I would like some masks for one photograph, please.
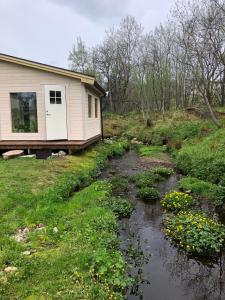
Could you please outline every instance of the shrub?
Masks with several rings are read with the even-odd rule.
[[[119,197],[108,197],[103,199],[99,202],[101,206],[109,209],[118,217],[120,218],[125,217],[129,217],[131,214],[134,208],[134,205],[127,199]]]
[[[225,228],[224,226],[209,218],[203,213],[195,212],[181,212],[176,215],[170,216],[172,217],[167,217],[164,221],[166,227],[165,232],[172,240],[178,247],[183,249],[189,253],[195,254],[203,256],[208,255],[214,256],[220,252],[223,246],[225,238]]]
[[[110,178],[110,182],[112,185],[112,192],[114,195],[118,195],[118,196],[123,194],[127,192],[128,190],[128,179],[122,176],[116,175],[118,176],[114,176],[111,180]]]
[[[145,187],[152,187],[155,181],[157,176],[153,173],[151,169],[146,171],[145,171],[135,175],[131,178],[135,183],[136,187],[140,188]]]
[[[224,128],[216,131],[215,133],[208,136],[198,143],[192,143],[194,144],[184,146],[178,153],[176,159],[178,169],[183,173],[196,178],[218,184],[218,183],[225,184],[223,179],[225,172],[225,149],[224,147],[225,141]]]
[[[171,176],[174,172],[173,169],[164,167],[155,167],[157,168],[153,168],[152,171],[155,174],[157,174],[165,178],[167,178]]]
[[[164,197],[164,198],[161,202],[162,207],[166,209],[166,210],[175,211],[185,210],[188,209],[194,205],[195,203],[194,199],[189,195],[188,194],[176,191],[172,191],[174,192],[167,193]]]
[[[225,187],[218,185],[213,184],[196,178],[190,177],[185,177],[180,180],[180,188],[185,191],[189,191],[196,195],[199,195],[207,198],[210,200],[215,201],[218,205],[223,203],[225,198]]]
[[[155,188],[149,187],[141,187],[137,192],[137,196],[138,198],[143,200],[146,201],[152,201],[160,199],[160,194]]]

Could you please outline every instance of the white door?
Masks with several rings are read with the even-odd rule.
[[[65,90],[65,86],[57,85],[48,85],[46,86],[45,87],[45,100],[46,118],[46,122],[47,140],[62,140],[67,139],[67,113],[66,109]]]

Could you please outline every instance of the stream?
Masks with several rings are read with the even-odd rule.
[[[149,204],[136,199],[136,189],[134,184],[130,183],[128,192],[126,196],[134,203],[135,208],[130,218],[120,220],[120,247],[131,266],[131,275],[137,279],[137,285],[128,291],[126,300],[136,300],[141,299],[148,300],[183,300],[192,299],[201,300],[205,299],[210,300],[220,300],[225,299],[225,260],[223,254],[217,262],[208,260],[204,261],[198,261],[192,258],[188,258],[186,254],[180,251],[167,240],[162,230],[162,224],[163,212],[161,207],[159,201]],[[151,167],[151,163],[144,163],[133,149],[120,158],[115,158],[111,160],[109,166],[101,175],[101,179],[108,179],[115,175],[130,176]],[[176,188],[178,184],[179,176],[175,174],[165,181],[159,182],[156,186],[162,196],[167,192]]]

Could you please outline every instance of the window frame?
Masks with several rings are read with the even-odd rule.
[[[92,105],[92,95],[88,94],[88,118],[92,118],[93,113],[92,110],[93,112]]]
[[[95,104],[94,102],[95,106],[95,118],[98,118],[99,112],[99,108],[98,110],[99,106],[99,100],[96,96],[95,98]]]
[[[57,90],[52,90],[54,89],[50,90],[49,91],[49,103],[53,105],[55,104],[60,105],[58,104],[62,104],[62,92]]]
[[[37,99],[37,92],[23,92],[16,92],[12,91],[14,92],[9,92],[10,109],[11,119],[11,132],[17,134],[38,133],[38,116]],[[25,131],[25,129],[23,129],[24,131],[20,131],[20,129],[15,130],[14,128],[16,128],[14,123],[15,121],[13,117],[14,117],[13,112],[13,100],[19,100],[18,97],[19,94],[32,94],[36,97],[34,98],[35,102],[35,110],[33,115],[35,119],[35,130],[33,130]],[[17,96],[16,98],[13,98],[13,96],[15,97],[16,94]]]

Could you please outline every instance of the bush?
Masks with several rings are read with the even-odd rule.
[[[189,195],[188,194],[176,191],[172,191],[174,192],[167,193],[164,197],[164,198],[161,202],[162,207],[170,211],[177,211],[184,210],[188,209],[194,205],[195,203],[194,199]]]
[[[149,187],[144,187],[140,188],[137,192],[137,196],[138,198],[143,200],[146,201],[152,201],[160,199],[160,194],[155,188]]]
[[[176,159],[178,169],[183,173],[188,175],[202,180],[211,182],[217,184],[224,184],[225,164],[225,150],[224,146],[225,142],[225,132],[223,128],[214,133],[210,135],[199,143],[184,146],[178,153]]]
[[[122,176],[116,175],[118,176],[114,176],[111,180],[110,178],[110,182],[112,185],[112,193],[117,196],[122,195],[128,191],[128,179]]]
[[[174,172],[173,169],[164,167],[155,167],[157,168],[153,168],[152,171],[155,174],[157,174],[165,178],[167,178],[171,176]]]
[[[127,199],[119,197],[110,197],[103,201],[102,201],[101,205],[105,207],[110,209],[116,216],[120,218],[125,217],[129,217],[131,214],[134,208],[134,205]]]
[[[218,185],[213,184],[196,178],[190,177],[185,177],[180,180],[180,188],[185,191],[189,191],[196,195],[199,195],[209,199],[210,200],[215,201],[215,203],[219,205],[223,203],[224,203],[225,197],[225,187]]]
[[[209,218],[203,213],[195,212],[181,212],[176,215],[170,216],[172,217],[167,217],[164,221],[166,227],[165,232],[179,248],[183,249],[189,253],[195,254],[203,256],[210,255],[214,256],[220,252],[223,246],[225,238],[225,228],[224,226]]]
[[[131,178],[135,183],[136,187],[140,188],[145,187],[152,187],[155,181],[157,176],[153,173],[151,169],[146,171],[145,171],[135,175]]]

